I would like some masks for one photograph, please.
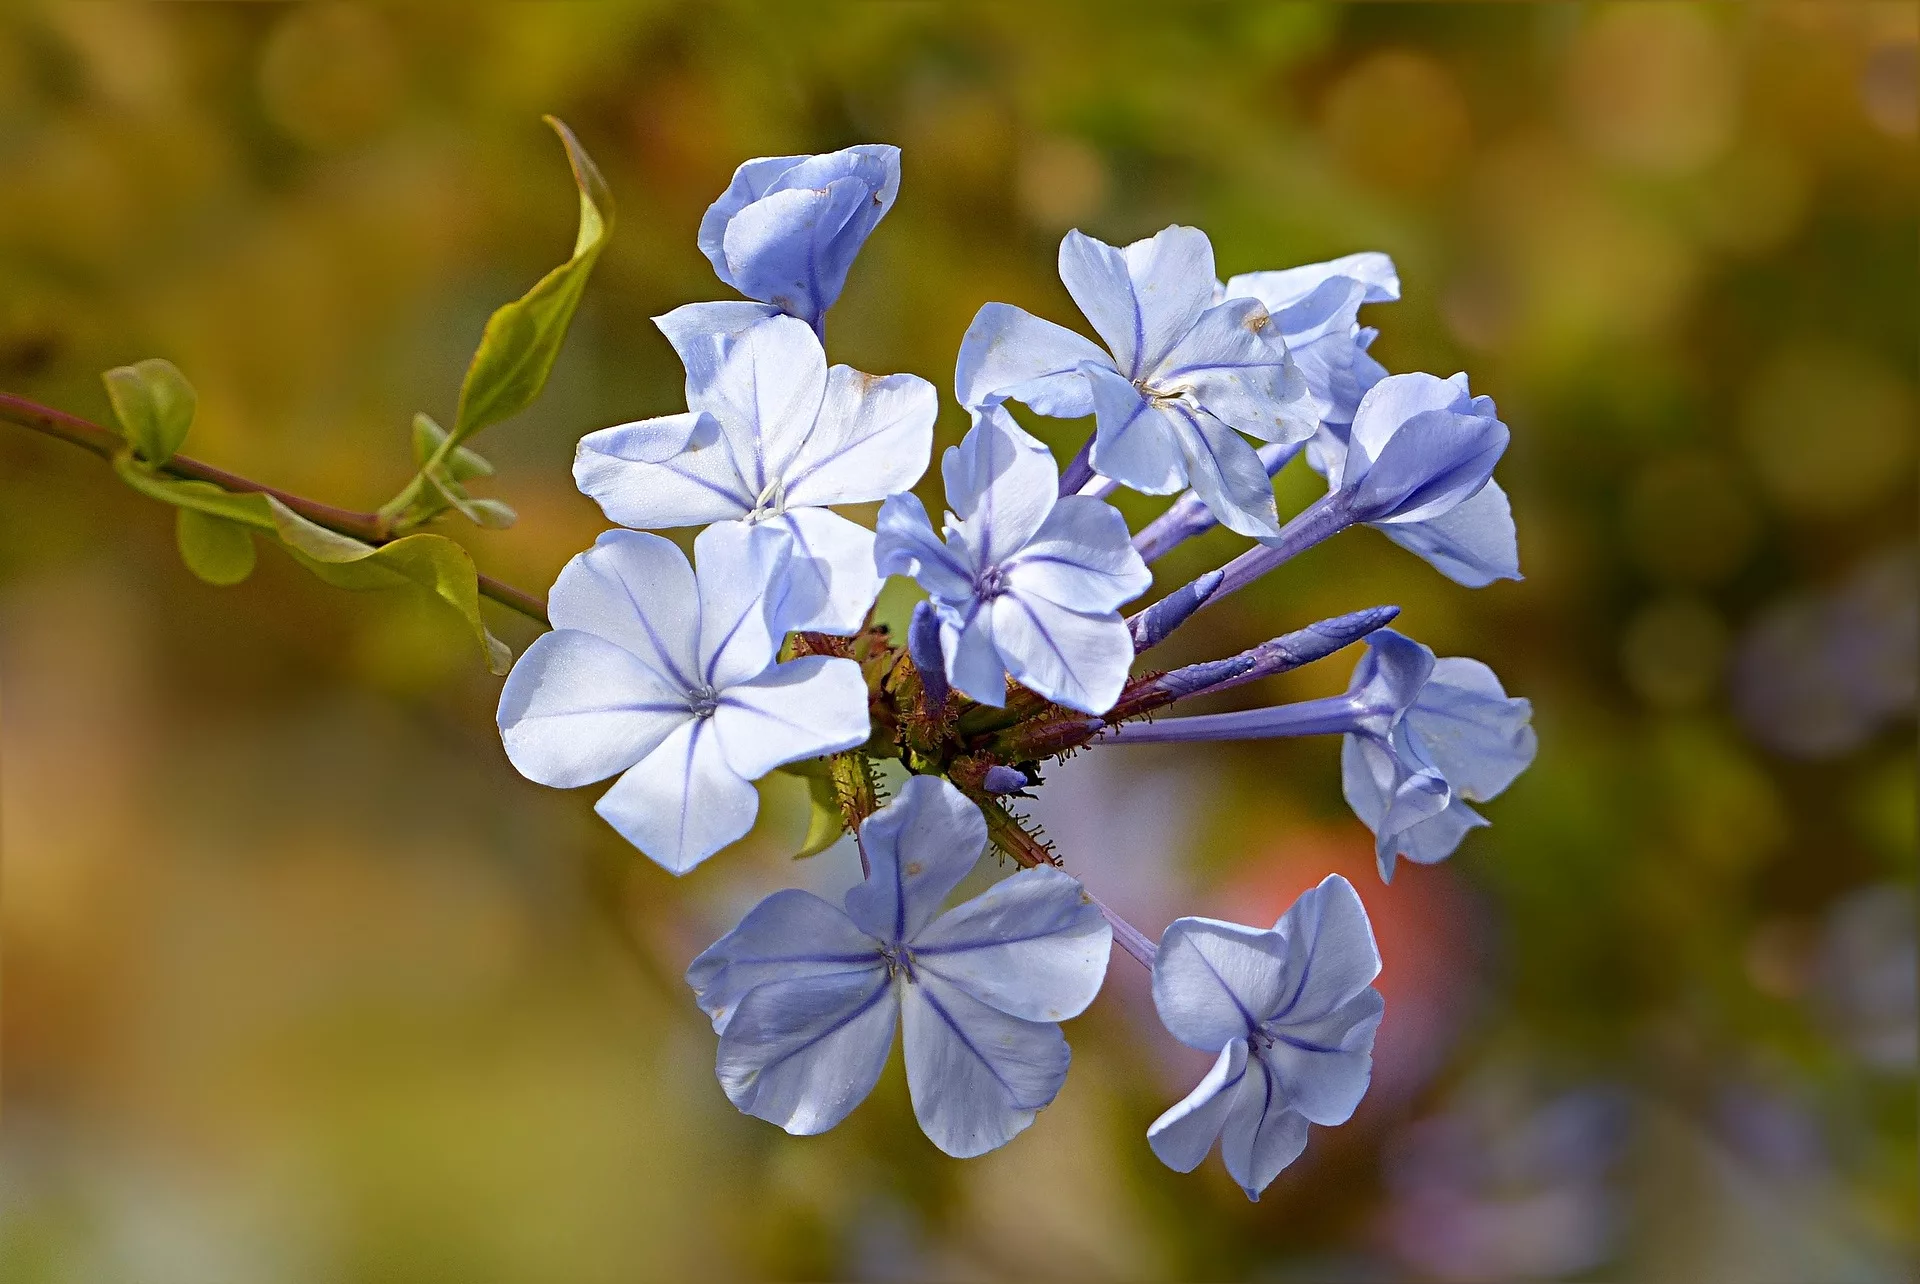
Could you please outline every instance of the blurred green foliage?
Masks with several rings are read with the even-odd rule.
[[[829,320],[833,359],[942,385],[972,311],[995,298],[1077,324],[1053,266],[1066,227],[1123,242],[1177,221],[1207,229],[1225,274],[1380,248],[1399,262],[1406,301],[1368,309],[1389,369],[1468,370],[1515,430],[1501,473],[1520,525],[1523,583],[1468,592],[1366,531],[1313,551],[1176,640],[1165,664],[1224,654],[1315,618],[1383,601],[1440,653],[1479,656],[1536,706],[1542,755],[1452,862],[1377,885],[1328,742],[1082,755],[1041,790],[1049,830],[1096,891],[1124,883],[1147,912],[1260,917],[1333,868],[1353,875],[1381,930],[1389,1011],[1371,1100],[1250,1206],[1212,1163],[1188,1178],[1158,1168],[1141,1134],[1188,1084],[1123,958],[1100,1005],[1068,1029],[1076,1065],[1059,1102],[1004,1152],[961,1165],[918,1136],[897,1074],[838,1131],[800,1142],[733,1113],[711,1078],[711,1038],[677,974],[757,894],[851,859],[788,860],[808,827],[805,783],[774,776],[755,836],[678,883],[634,855],[574,796],[534,788],[505,767],[490,718],[496,691],[454,623],[403,595],[339,596],[272,557],[238,588],[203,586],[177,560],[169,515],[64,444],[0,430],[0,831],[7,877],[0,1275],[11,1280],[463,1280],[691,1278],[1905,1279],[1917,1248],[1912,1028],[1913,721],[1896,712],[1838,748],[1794,756],[1739,711],[1755,623],[1914,538],[1916,17],[1908,4],[1820,4],[1422,5],[40,5],[0,15],[0,387],[107,422],[100,370],[160,355],[200,390],[191,453],[287,490],[370,511],[408,482],[412,414],[458,424],[454,391],[489,314],[566,254],[579,216],[540,116],[572,122],[622,209],[541,401],[478,438],[520,523],[459,533],[484,570],[537,590],[604,525],[567,472],[581,432],[681,407],[680,369],[648,317],[724,291],[693,243],[699,217],[741,159],[885,140],[904,147],[904,185]],[[1555,1100],[1626,1102],[1610,1145],[1552,1143]],[[1275,681],[1262,697],[1303,698],[1345,685],[1344,658]],[[1239,542],[1219,530],[1166,560],[1173,578],[1219,563]],[[503,613],[486,622],[518,650],[531,628]],[[1282,476],[1283,511],[1315,489],[1299,470]],[[1067,451],[1080,425],[1033,423]]]

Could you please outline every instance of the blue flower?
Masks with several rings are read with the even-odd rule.
[[[1383,879],[1390,879],[1397,855],[1426,865],[1449,857],[1469,830],[1489,823],[1468,804],[1497,797],[1532,762],[1538,747],[1528,699],[1507,697],[1496,675],[1482,662],[1462,657],[1434,658],[1432,651],[1388,628],[1368,636],[1368,652],[1356,667],[1348,696],[1376,711],[1372,720],[1346,734],[1342,747],[1343,793],[1356,814],[1375,833],[1377,858]]]
[[[1329,473],[1330,486],[1354,521],[1391,524],[1428,521],[1446,514],[1483,488],[1509,441],[1509,430],[1498,418],[1492,398],[1471,396],[1464,373],[1448,380],[1422,373],[1387,376],[1369,389],[1356,410],[1347,449]]]
[[[1220,1057],[1192,1093],[1161,1116],[1148,1130],[1148,1141],[1161,1161],[1181,1173],[1197,1167],[1217,1141],[1229,1172],[1252,1200],[1305,1148],[1309,1123],[1340,1124],[1349,1118],[1370,1084],[1372,1044],[1385,1004],[1371,983],[1380,971],[1380,958],[1364,908],[1349,882],[1332,874],[1298,899],[1269,931],[1203,918],[1182,918],[1169,925],[1158,947],[1151,988],[1162,1022],[1175,1039]]]
[[[976,807],[942,778],[918,775],[908,780],[892,803],[861,825],[860,839],[872,871],[845,896],[845,912],[797,888],[772,894],[689,966],[687,980],[720,1037],[716,1073],[737,1108],[800,1136],[832,1129],[873,1090],[891,1049],[897,1013],[904,1029],[906,1071],[915,1114],[927,1136],[946,1154],[967,1158],[997,1148],[1028,1127],[1065,1081],[1070,1053],[1057,1023],[1083,1012],[1102,986],[1112,930],[1076,880],[1051,866],[1021,871],[942,915],[940,905],[972,868],[987,844],[985,821]]]
[[[881,508],[874,554],[879,573],[911,575],[927,590],[940,620],[946,674],[952,687],[985,704],[1003,705],[1006,676],[1059,703],[1091,713],[1105,712],[1119,696],[1134,655],[1132,637],[1116,608],[1145,592],[1152,577],[1132,545],[1123,517],[1108,504],[1086,496],[1057,497],[1058,472],[1048,449],[1016,425],[1003,405],[982,408],[961,445],[946,452],[942,465],[948,505],[942,544],[919,500],[911,494],[893,495]]]
[[[1166,494],[1191,486],[1224,525],[1246,535],[1272,535],[1279,529],[1270,480],[1253,449],[1238,432],[1266,442],[1298,442],[1312,436],[1321,410],[1262,304],[1247,298],[1218,301],[1211,243],[1198,229],[1174,226],[1121,250],[1072,230],[1061,243],[1058,268],[1066,288],[1111,352],[1062,327],[1005,304],[984,305],[964,337],[956,369],[956,394],[970,410],[1011,398],[1055,417],[1097,416],[1090,463],[1097,472],[1144,493]]]
[[[790,628],[846,634],[858,631],[879,590],[871,532],[827,507],[880,500],[911,487],[924,474],[931,452],[938,397],[930,383],[911,375],[871,376],[841,365],[829,368],[819,339],[805,324],[788,316],[759,320],[743,315],[738,328],[701,341],[688,339],[687,412],[602,429],[580,440],[574,470],[576,482],[614,522],[644,529],[732,520],[781,528],[796,547],[789,573]],[[664,325],[672,336],[686,332]]]
[[[747,297],[771,305],[820,331],[826,310],[838,299],[855,256],[896,199],[900,178],[900,150],[892,145],[868,144],[820,155],[759,158],[740,164],[729,187],[707,211],[699,227],[698,244],[721,279]]]
[[[548,601],[553,630],[537,639],[514,665],[502,692],[497,719],[509,760],[521,774],[541,784],[569,789],[620,774],[595,810],[639,849],[673,873],[682,873],[749,832],[758,808],[753,781],[782,764],[855,747],[869,736],[866,683],[852,660],[814,656],[774,663],[788,624],[780,612],[792,542],[778,529],[723,523],[706,529],[695,541],[698,569],[666,538],[636,531],[609,531],[562,570]]]

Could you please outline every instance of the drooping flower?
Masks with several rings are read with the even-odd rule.
[[[985,704],[1002,706],[1008,676],[1049,699],[1091,713],[1105,712],[1119,696],[1133,657],[1132,638],[1116,609],[1146,591],[1152,575],[1132,547],[1124,518],[1107,503],[1087,496],[1057,496],[1058,472],[1048,449],[1018,426],[1002,404],[982,408],[962,444],[945,452],[942,468],[948,506],[942,544],[918,498],[909,493],[894,495],[881,508],[874,554],[880,573],[911,575],[928,591],[940,621],[946,674],[952,687]]]
[[[1449,857],[1468,831],[1489,824],[1469,803],[1493,799],[1530,765],[1538,748],[1528,699],[1507,697],[1497,676],[1483,662],[1463,657],[1434,658],[1431,650],[1387,628],[1368,636],[1368,652],[1356,667],[1349,694],[1372,693],[1375,706],[1399,705],[1405,710],[1382,731],[1377,725],[1347,733],[1342,746],[1343,793],[1356,814],[1375,833],[1377,859],[1383,879],[1390,879],[1397,855],[1427,865]]]
[[[1329,485],[1357,521],[1389,525],[1427,521],[1446,514],[1483,488],[1509,441],[1509,430],[1498,418],[1492,398],[1472,396],[1464,373],[1447,380],[1423,373],[1387,376],[1367,391],[1356,411],[1346,452],[1329,473]]]
[[[748,833],[758,809],[754,780],[783,764],[860,745],[869,734],[866,686],[855,661],[817,656],[773,662],[789,623],[782,618],[782,594],[792,543],[777,527],[722,523],[703,531],[695,542],[697,569],[663,536],[612,530],[564,567],[550,595],[549,612],[555,630],[538,638],[515,664],[502,693],[497,719],[509,759],[520,773],[541,784],[573,788],[620,774],[595,810],[650,858],[679,874]]]
[[[1111,352],[1070,331],[1006,304],[988,304],[980,310],[963,340],[956,371],[956,394],[973,411],[1007,398],[1020,401],[1039,413],[1059,417],[1097,416],[1091,463],[1097,472],[1144,493],[1166,494],[1191,486],[1223,524],[1246,535],[1272,535],[1279,529],[1271,485],[1256,453],[1239,432],[1266,442],[1296,442],[1312,436],[1321,410],[1263,306],[1251,298],[1215,302],[1214,254],[1204,232],[1175,225],[1121,250],[1072,230],[1062,242],[1058,270],[1067,289]]]
[[[580,440],[573,474],[581,490],[596,500],[612,521],[642,529],[731,521],[782,528],[793,540],[790,628],[846,634],[858,631],[879,589],[871,531],[830,510],[828,505],[873,502],[907,489],[921,477],[930,458],[938,395],[927,381],[908,374],[873,377],[840,364],[829,368],[817,336],[798,320],[783,316],[752,322],[706,340],[705,359],[688,359],[687,399],[690,409],[677,413],[596,431]],[[662,324],[698,358],[704,355],[699,339]]]
[[[910,778],[890,805],[863,823],[859,837],[872,869],[865,881],[846,893],[844,912],[810,893],[791,888],[768,897],[688,967],[687,980],[720,1037],[716,1073],[736,1107],[799,1136],[830,1130],[872,1092],[892,1047],[896,1013],[904,1028],[906,1071],[915,1114],[927,1136],[948,1155],[970,1157],[997,1148],[1028,1127],[1064,1083],[1070,1053],[1057,1023],[1082,1012],[1101,988],[1110,951],[1111,929],[1078,882],[1052,866],[1023,870],[942,914],[941,904],[973,867],[987,844],[987,830],[979,809],[941,777]]]
[[[827,154],[758,158],[739,165],[727,190],[710,206],[701,223],[697,241],[722,281],[749,298],[768,304],[820,331],[825,313],[839,297],[854,258],[897,197],[900,178],[900,150],[892,145],[866,144]]]
[[[1218,1140],[1228,1171],[1252,1200],[1305,1148],[1309,1123],[1336,1125],[1349,1119],[1370,1082],[1372,1046],[1385,1004],[1371,983],[1380,971],[1380,958],[1364,908],[1350,883],[1332,874],[1297,900],[1269,931],[1193,916],[1174,921],[1162,936],[1154,965],[1152,988],[1157,1011],[1170,1034],[1189,1046],[1220,1055],[1196,1089],[1152,1124],[1147,1137],[1157,1157],[1182,1173],[1197,1167]]]

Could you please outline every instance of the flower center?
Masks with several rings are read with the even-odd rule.
[[[916,980],[911,951],[907,945],[881,944],[880,953],[885,963],[890,980],[903,974],[910,983]]]
[[[1007,592],[1002,568],[996,564],[984,568],[977,572],[973,580],[973,592],[976,599],[983,601],[991,600]]]
[[[720,693],[709,685],[690,690],[687,694],[688,707],[696,718],[705,719],[712,716],[720,703]]]
[[[743,520],[751,524],[770,517],[783,515],[785,502],[784,487],[784,477],[776,477],[757,495],[753,508]]]

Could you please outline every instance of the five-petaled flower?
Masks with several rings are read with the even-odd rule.
[[[1449,857],[1469,830],[1489,823],[1468,804],[1497,797],[1533,760],[1537,747],[1529,700],[1507,697],[1497,676],[1484,663],[1465,657],[1436,658],[1430,649],[1388,628],[1368,636],[1366,653],[1356,667],[1347,696],[1372,714],[1345,735],[1342,747],[1343,791],[1355,814],[1375,832],[1377,860],[1383,879],[1390,879],[1398,855],[1426,865]]]
[[[876,501],[905,490],[921,478],[931,453],[938,398],[931,384],[913,375],[870,376],[843,365],[828,366],[818,337],[799,320],[778,316],[704,338],[707,360],[688,360],[687,412],[602,429],[580,440],[574,470],[577,483],[613,521],[636,528],[661,528],[732,520],[781,528],[791,536],[796,551],[789,569],[790,628],[849,634],[858,630],[879,589],[871,532],[826,506]]]
[[[1086,495],[1058,497],[1058,472],[1048,449],[1018,426],[1002,404],[982,408],[962,443],[942,458],[948,508],[942,544],[918,498],[909,493],[888,498],[879,517],[875,556],[880,573],[911,575],[928,591],[939,618],[946,673],[952,687],[985,704],[1003,705],[1007,675],[1052,701],[1091,713],[1105,713],[1119,696],[1133,657],[1133,642],[1117,608],[1143,593],[1152,580],[1117,509]]]
[[[798,318],[819,332],[826,312],[839,296],[855,256],[897,197],[900,178],[900,149],[886,144],[864,144],[825,154],[758,158],[740,164],[727,190],[708,208],[699,228],[698,243],[722,281],[749,297]]]
[[[1196,1089],[1152,1124],[1147,1136],[1155,1154],[1176,1171],[1192,1171],[1218,1141],[1229,1173],[1252,1200],[1303,1151],[1309,1123],[1340,1124],[1349,1118],[1369,1085],[1373,1039],[1385,1006],[1372,984],[1382,965],[1364,909],[1351,884],[1336,874],[1300,897],[1269,931],[1203,918],[1180,918],[1168,927],[1157,950],[1152,985],[1156,1008],[1169,1033],[1189,1046],[1220,1055]]]
[[[749,831],[759,803],[752,781],[783,764],[856,747],[869,736],[867,691],[857,663],[815,655],[775,664],[786,628],[784,590],[792,547],[777,527],[722,523],[709,528],[695,540],[697,571],[675,545],[658,535],[612,530],[563,568],[548,602],[554,630],[536,640],[515,666],[503,690],[497,718],[509,759],[522,774],[541,784],[573,788],[623,773],[595,810],[650,858],[680,874]]]
[[[956,371],[956,392],[970,410],[1012,398],[1047,416],[1097,418],[1090,464],[1098,473],[1144,493],[1166,494],[1191,486],[1223,525],[1246,535],[1272,535],[1279,530],[1272,488],[1262,462],[1239,432],[1267,442],[1299,442],[1313,435],[1322,411],[1261,302],[1248,298],[1214,300],[1219,289],[1210,242],[1198,229],[1175,226],[1121,249],[1070,231],[1059,249],[1059,272],[1068,292],[1111,350],[1008,304],[987,304],[980,310],[963,340]]]
[[[799,1135],[832,1129],[871,1092],[889,1056],[897,1016],[904,1029],[905,1062],[913,1108],[924,1132],[943,1152],[965,1158],[997,1148],[1025,1129],[1060,1090],[1070,1054],[1057,1022],[1077,1015],[1093,1000],[1105,976],[1112,930],[1076,880],[1052,867],[1023,870],[943,914],[940,906],[985,851],[988,830],[978,808],[940,777],[909,778],[891,804],[860,826],[871,874],[845,896],[845,912],[798,888],[774,893],[690,965],[686,977],[720,1037],[716,1073],[736,1107]]]

